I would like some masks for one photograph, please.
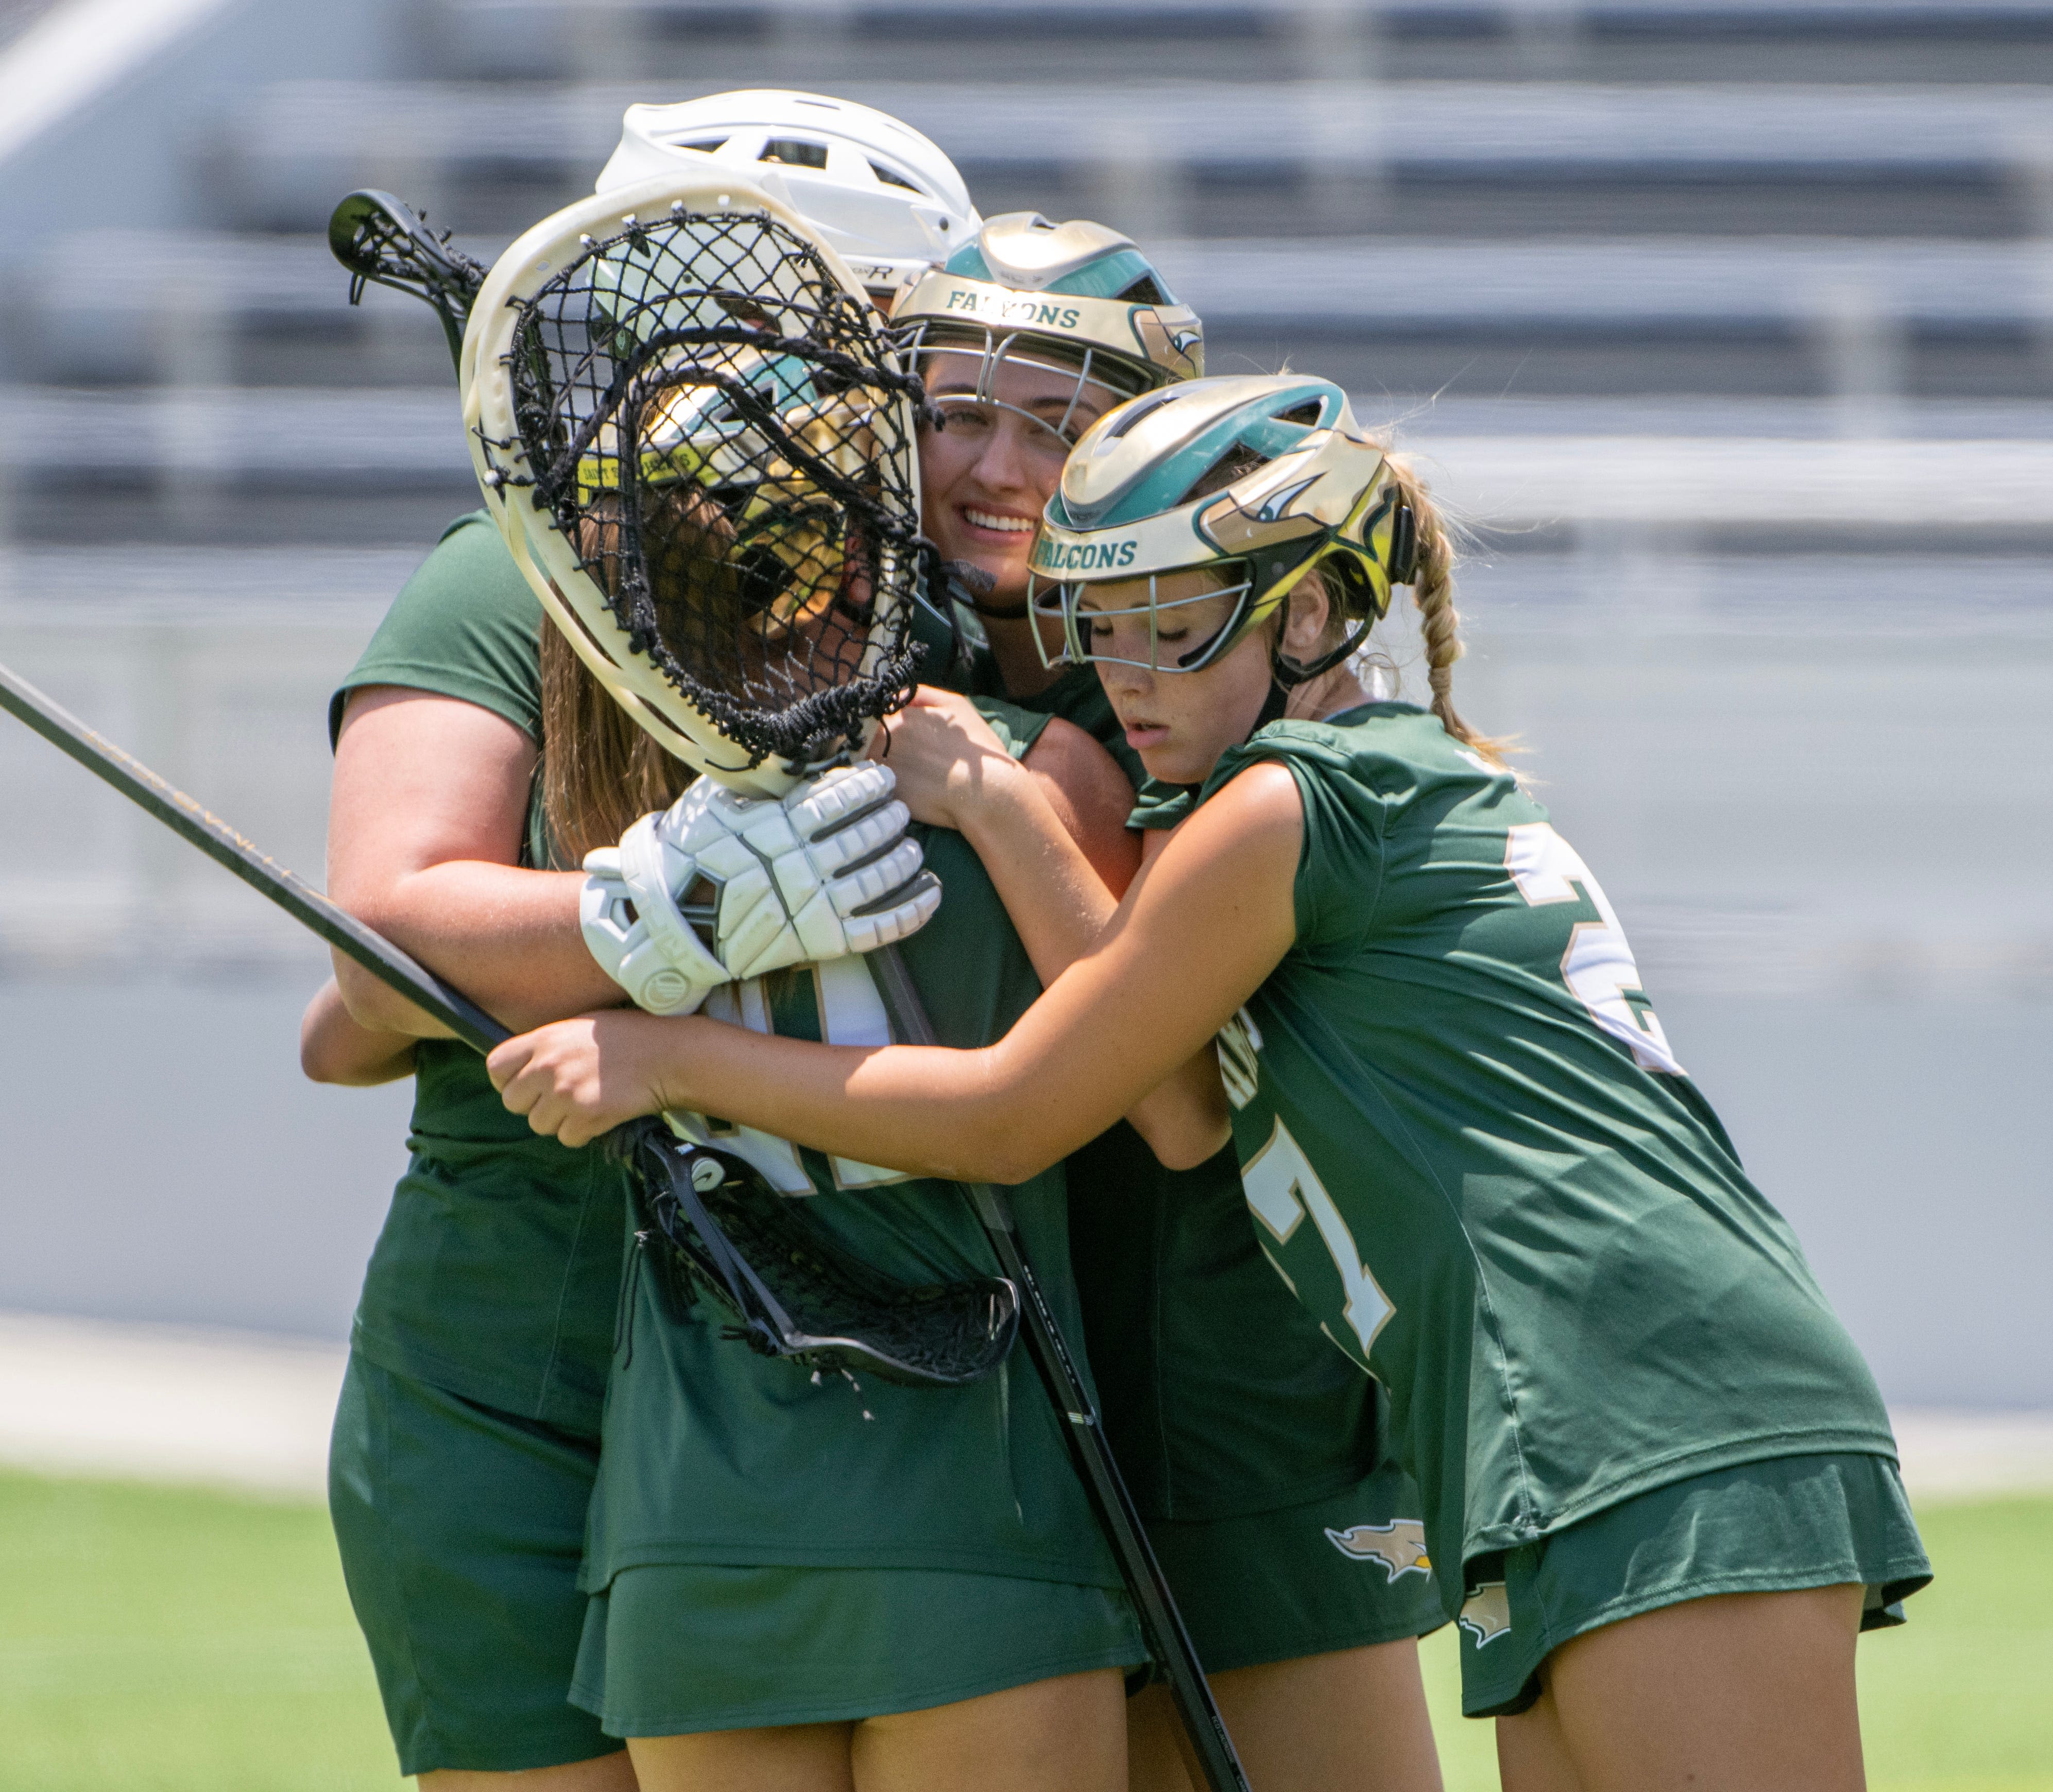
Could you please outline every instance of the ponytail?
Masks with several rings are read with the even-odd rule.
[[[1450,736],[1496,766],[1505,767],[1510,742],[1480,735],[1462,720],[1453,704],[1450,693],[1452,668],[1465,651],[1459,634],[1460,618],[1453,598],[1453,574],[1457,554],[1450,531],[1408,458],[1392,454],[1386,460],[1405,504],[1412,512],[1415,535],[1415,558],[1411,584],[1426,653],[1431,710]]]
[[[540,777],[543,812],[559,869],[576,869],[588,850],[612,845],[644,813],[669,807],[694,778],[692,770],[669,755],[606,692],[554,624],[544,615],[540,639],[543,744]]]

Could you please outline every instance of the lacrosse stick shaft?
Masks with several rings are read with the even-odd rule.
[[[449,1027],[461,1041],[485,1053],[512,1035],[509,1031],[459,992],[265,855],[228,824],[63,709],[45,695],[0,665],[0,707],[161,821],[375,976]]]
[[[1082,1481],[1090,1495],[1155,1657],[1161,1665],[1209,1792],[1250,1792],[1248,1781],[1105,1437],[1098,1413],[1026,1256],[1006,1195],[991,1184],[962,1184],[986,1232],[1003,1274],[1019,1288],[1023,1329],[1029,1348],[1065,1430]],[[919,993],[897,947],[887,944],[866,956],[895,1035],[906,1044],[931,1045],[939,1043]]]

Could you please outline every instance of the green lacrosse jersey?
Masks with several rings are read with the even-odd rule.
[[[1395,1450],[1422,1489],[1428,1541],[1450,1614],[1463,1586],[1454,1562],[1525,1544],[1647,1489],[1727,1465],[1795,1454],[1895,1450],[1871,1374],[1820,1292],[1788,1225],[1751,1183],[1655,1019],[1615,916],[1588,868],[1513,778],[1450,739],[1430,713],[1381,702],[1318,723],[1274,723],[1222,758],[1199,800],[1258,760],[1286,765],[1301,794],[1305,832],[1294,885],[1296,942],[1222,1041],[1246,1200],[1274,1269],[1339,1347],[1386,1390]]]
[[[625,1170],[595,1151],[571,1151],[504,1109],[475,1051],[453,1040],[418,1042],[409,1160],[369,1262],[351,1337],[356,1349],[379,1367],[508,1412],[589,1433],[598,1429],[618,1298]],[[478,704],[540,743],[540,607],[494,527],[481,512],[456,521],[403,590],[331,704],[332,739],[350,692],[370,684],[399,685]],[[538,799],[532,802],[524,864],[552,865]]]
[[[728,1311],[704,1291],[682,1308],[665,1275],[665,1245],[650,1240],[633,1248],[586,1552],[587,1585],[602,1590],[622,1570],[658,1563],[940,1568],[1116,1588],[1121,1582],[1068,1457],[1062,1427],[1023,1343],[990,1377],[961,1389],[916,1388],[806,1368],[756,1355],[732,1335]],[[681,1116],[676,1123],[700,1139],[744,1157],[843,1250],[903,1282],[924,1284],[996,1275],[995,1258],[962,1188],[803,1151],[767,1134]],[[999,1037],[1040,994],[1038,981],[975,853],[952,831],[921,829],[927,860],[944,887],[940,911],[902,949],[943,1044],[969,1048]],[[863,959],[852,957],[775,974],[716,991],[705,1012],[785,1037],[856,1044],[889,1042],[886,1017]],[[1082,1360],[1075,1291],[1070,1276],[1063,1176],[1058,1167],[1009,1191],[1023,1244],[1060,1325]]]
[[[1098,1378],[1105,1432],[1141,1517],[1151,1522],[1216,1520],[1299,1505],[1353,1486],[1377,1465],[1379,1417],[1374,1387],[1334,1355],[1313,1321],[1274,1279],[1251,1231],[1231,1151],[1186,1172],[1165,1170],[1130,1126],[1122,1121],[1066,1160],[1072,1250],[1089,1351]],[[1071,666],[1041,692],[1005,700],[1042,720],[1060,716],[1092,735],[1137,786],[1145,776],[1093,668]],[[975,656],[967,686],[980,697],[1005,696],[996,661],[984,649]]]

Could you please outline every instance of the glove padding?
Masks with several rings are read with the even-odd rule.
[[[693,1011],[715,986],[791,965],[872,950],[909,936],[932,916],[940,901],[940,880],[924,869],[921,846],[905,835],[910,818],[887,766],[869,763],[828,771],[777,800],[740,798],[710,778],[701,778],[669,812],[643,817],[624,833],[618,846],[589,853],[580,914],[584,936],[598,963],[644,1010],[667,1015]],[[710,923],[686,918],[685,899],[702,878],[713,886]]]

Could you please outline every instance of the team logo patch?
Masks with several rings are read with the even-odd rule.
[[[1430,1575],[1431,1567],[1422,1521],[1399,1519],[1381,1525],[1357,1524],[1341,1531],[1326,1527],[1325,1534],[1338,1550],[1355,1560],[1374,1560],[1384,1566],[1388,1584],[1412,1571]]]
[[[1470,1633],[1478,1649],[1511,1631],[1511,1621],[1505,1585],[1501,1582],[1482,1584],[1465,1602],[1456,1620],[1459,1626]]]

